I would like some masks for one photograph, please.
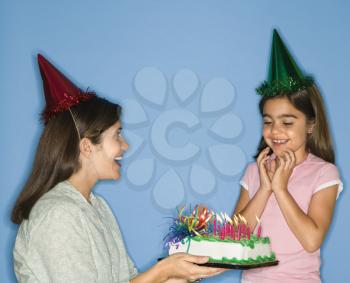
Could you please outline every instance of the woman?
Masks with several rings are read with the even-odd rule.
[[[121,134],[122,129],[120,119],[121,107],[91,93],[81,91],[42,56],[38,54],[38,60],[43,81],[46,101],[46,107],[43,113],[45,127],[39,143],[31,173],[15,205],[12,216],[13,222],[20,225],[14,249],[14,267],[18,282],[121,282],[141,283],[153,282],[181,282],[192,281],[222,273],[221,269],[205,267],[197,265],[206,262],[209,258],[180,254],[171,256],[159,262],[147,271],[139,275],[126,251],[117,222],[111,210],[105,201],[91,192],[98,180],[120,179],[120,161],[128,146]]]

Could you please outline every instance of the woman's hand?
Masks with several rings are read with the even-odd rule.
[[[289,149],[285,151],[278,157],[275,173],[274,173],[272,178],[271,185],[272,189],[275,193],[280,191],[287,190],[288,186],[288,182],[296,163],[296,159],[295,155],[293,151]]]
[[[210,259],[207,257],[199,256],[195,256],[184,253],[176,253],[162,260],[157,264],[161,265],[164,271],[167,275],[167,283],[174,282],[194,282],[201,279],[217,275],[225,271],[225,269],[201,266],[197,265],[206,263]]]
[[[257,164],[259,169],[260,181],[260,189],[263,190],[268,191],[268,192],[272,191],[271,181],[274,173],[275,167],[275,160],[271,160],[269,155],[268,155],[270,148],[266,147],[259,155],[257,159]]]

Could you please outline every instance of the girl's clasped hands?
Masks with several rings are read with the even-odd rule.
[[[292,150],[288,149],[284,151],[279,156],[273,155],[275,154],[270,155],[270,148],[266,147],[258,156],[257,161],[259,169],[260,177],[260,189],[276,193],[282,191],[286,191],[288,186],[288,181],[291,175],[296,164],[296,158],[294,153]]]

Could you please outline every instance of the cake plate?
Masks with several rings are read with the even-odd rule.
[[[219,262],[208,262],[203,264],[199,264],[200,266],[204,266],[218,268],[233,269],[242,270],[246,270],[250,269],[266,267],[279,265],[277,264],[280,262],[277,260],[275,261],[271,261],[262,263],[244,264],[223,263]],[[158,262],[159,261],[165,258],[166,257],[161,257],[163,258],[158,258]]]
[[[259,268],[265,267],[274,266],[278,265],[279,261],[277,260],[275,261],[266,262],[262,263],[244,264],[223,263],[215,262],[208,262],[204,264],[200,264],[201,266],[205,266],[219,268],[231,269],[244,270]]]

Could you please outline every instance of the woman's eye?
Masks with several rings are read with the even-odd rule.
[[[273,123],[269,121],[264,121],[264,125],[271,125]]]
[[[122,133],[120,132],[119,131],[116,135],[116,139],[120,139],[122,137]]]
[[[290,126],[294,124],[293,123],[289,122],[286,122],[282,123],[286,126]]]

